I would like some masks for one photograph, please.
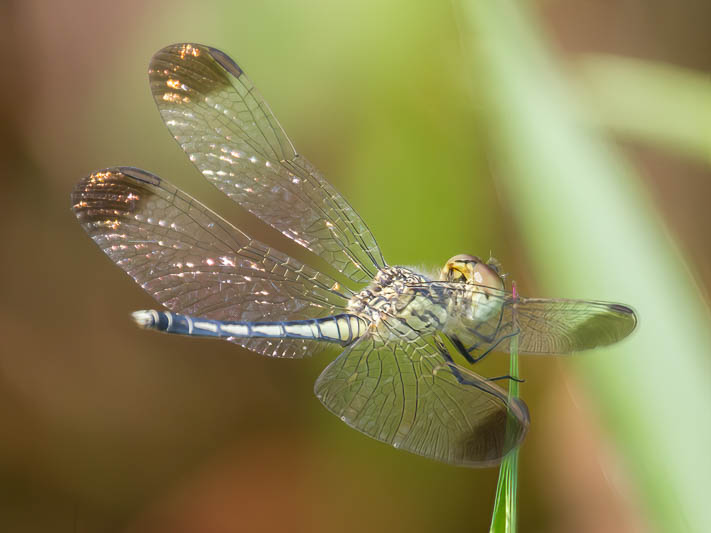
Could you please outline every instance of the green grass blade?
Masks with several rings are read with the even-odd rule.
[[[518,448],[507,455],[500,467],[496,491],[496,495],[490,529],[490,533],[515,533],[517,529],[517,500],[518,478]],[[510,347],[510,364],[509,375],[518,379],[518,337],[514,336],[511,340]],[[519,394],[519,381],[509,380],[509,398],[517,398]],[[516,295],[516,287],[514,282],[513,287],[514,298]]]
[[[490,533],[515,533],[517,530],[517,491],[518,469],[518,450],[512,452],[505,458],[500,467],[499,476],[496,492],[496,496],[490,529]]]

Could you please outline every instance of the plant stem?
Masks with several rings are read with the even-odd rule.
[[[501,464],[496,492],[496,496],[490,529],[490,533],[515,533],[517,524],[517,492],[518,470],[518,448],[507,455]],[[509,374],[514,378],[518,378],[518,335],[511,338],[510,349],[510,367]],[[509,389],[509,399],[517,398],[519,394],[519,381],[510,380]],[[513,298],[517,298],[515,281],[512,285]],[[514,307],[513,319],[515,328],[516,315]]]

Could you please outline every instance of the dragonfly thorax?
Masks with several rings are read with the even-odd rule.
[[[348,310],[369,321],[382,335],[409,338],[441,330],[447,320],[448,312],[445,306],[431,300],[425,285],[432,280],[406,267],[387,267],[378,271],[374,279],[369,286],[352,297],[348,304]]]

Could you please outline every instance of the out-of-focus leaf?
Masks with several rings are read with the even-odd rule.
[[[592,110],[591,118],[625,137],[635,140],[641,140],[666,148],[673,148],[689,155],[711,161],[711,76],[679,67],[631,58],[608,55],[585,55],[579,62],[583,94]]]

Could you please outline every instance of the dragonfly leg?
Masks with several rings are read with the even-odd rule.
[[[458,351],[465,359],[469,364],[474,364],[480,361],[490,353],[504,340],[518,333],[518,332],[503,336],[499,339],[485,351],[481,354],[477,356],[472,356],[472,352],[476,350],[481,344],[474,344],[467,349],[458,337],[454,336],[448,336],[449,339]]]
[[[470,353],[478,348],[479,344],[476,344],[470,347],[467,351],[469,352],[470,356],[468,359],[471,363],[475,363],[481,360],[494,350],[495,348],[505,340],[510,338],[518,334],[519,330],[502,336],[493,344],[485,351],[480,355],[473,358]]]
[[[475,363],[479,361],[488,354],[503,340],[510,337],[515,334],[511,334],[501,338],[497,343],[492,346],[483,354],[475,358],[468,353],[459,339],[453,336],[449,337],[451,341],[457,349],[459,353],[463,355],[468,362]],[[517,378],[508,374],[500,376],[485,379],[491,382],[507,379],[521,383],[526,381],[523,379]],[[466,381],[461,375],[456,368],[451,368],[453,373],[460,383],[466,383]],[[450,362],[453,362],[449,354],[443,352],[443,356]]]
[[[454,336],[450,336],[448,337],[457,350],[466,360],[468,363],[472,364],[476,363],[476,359],[472,357],[469,351],[459,339],[458,337]]]
[[[524,383],[525,379],[518,378],[507,374],[508,375],[504,375],[490,378],[486,378],[486,381],[493,382],[493,381],[497,381],[505,379],[511,380],[520,383]]]
[[[436,345],[439,351],[446,361],[448,369],[460,384],[472,386],[479,388],[483,390],[480,384],[473,380],[470,380],[464,377],[454,362],[446,347],[439,339],[435,339]],[[499,379],[503,379],[503,377],[499,378],[494,378],[494,380]]]

